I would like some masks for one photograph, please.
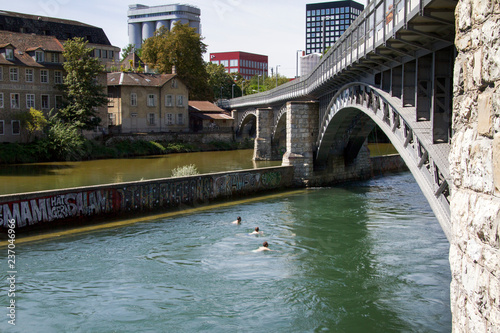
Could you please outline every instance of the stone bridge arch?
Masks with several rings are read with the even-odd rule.
[[[241,116],[238,117],[238,125],[236,130],[236,134],[239,136],[254,137],[256,133],[257,117],[257,110],[255,109],[245,111]]]
[[[323,165],[331,154],[342,155],[346,164],[352,162],[356,157],[367,137],[376,124],[385,133],[399,153],[412,173],[434,212],[446,236],[450,239],[451,231],[449,198],[450,194],[449,185],[450,180],[448,158],[450,146],[446,143],[435,143],[430,134],[432,130],[431,121],[416,121],[415,107],[402,107],[401,100],[393,97],[382,90],[367,84],[358,82],[345,85],[335,94],[320,121],[320,125],[315,160],[315,165]]]

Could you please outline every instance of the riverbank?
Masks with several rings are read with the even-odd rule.
[[[47,147],[39,141],[31,143],[5,143],[0,145],[0,164],[40,163],[45,162],[70,161],[80,161],[106,159],[112,159],[134,157],[169,154],[176,153],[211,151],[224,151],[244,149],[249,149],[253,148],[253,140],[246,140],[241,142],[213,141],[204,143],[180,142],[170,142],[158,140],[148,140],[124,138],[118,140],[99,141],[93,140],[85,140],[71,151],[73,153],[62,156],[55,156],[49,153]]]

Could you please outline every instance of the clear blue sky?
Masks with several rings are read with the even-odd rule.
[[[295,77],[296,60],[295,51],[305,49],[305,9],[307,3],[324,2],[322,1],[269,0],[187,0],[181,2],[199,7],[201,11],[202,34],[204,41],[208,46],[208,51],[204,59],[208,61],[209,52],[242,51],[261,54],[269,56],[269,66],[275,68],[279,65],[279,73],[291,77]],[[5,10],[37,15],[56,17],[74,20],[103,28],[108,37],[113,45],[122,48],[128,44],[127,10],[129,4],[139,3],[151,6],[178,3],[178,1],[147,0],[143,1],[103,0],[25,0],[10,1],[2,0],[1,10]],[[358,1],[363,4],[367,1]]]

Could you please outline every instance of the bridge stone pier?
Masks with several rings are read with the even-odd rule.
[[[314,150],[318,132],[318,126],[319,106],[317,102],[297,102],[293,101],[287,103],[286,121],[287,125],[286,140],[286,152],[283,158],[283,166],[294,166],[294,180],[297,185],[307,185],[309,179],[313,178],[314,172]]]
[[[429,203],[450,243],[449,257],[452,276],[450,288],[453,332],[500,332],[500,0],[371,0],[359,16],[328,51],[311,73],[266,92],[230,100],[229,104],[241,127],[258,118],[255,158],[275,158],[276,141],[287,141],[282,164],[294,166],[295,185],[313,186],[360,178],[368,170],[366,140],[375,125],[386,134],[412,174]]]
[[[273,115],[273,109],[271,108],[256,109],[256,135],[253,160],[257,161],[261,161],[272,160],[272,147],[271,143],[272,141]]]

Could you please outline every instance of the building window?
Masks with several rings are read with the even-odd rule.
[[[54,74],[54,83],[57,84],[62,84],[63,82],[62,72],[60,71],[55,71]]]
[[[106,50],[102,50],[102,58],[107,58],[108,56],[108,51]]]
[[[32,69],[26,69],[25,72],[25,80],[26,82],[30,82],[30,83],[34,82],[34,70]]]
[[[35,61],[39,63],[44,62],[44,52],[42,51],[35,51]]]
[[[153,107],[156,106],[155,100],[156,95],[152,94],[149,94],[148,97],[147,102],[147,106]]]
[[[95,51],[95,56],[96,58],[100,58],[101,56],[101,50],[99,49],[95,49],[94,53]]]
[[[35,108],[35,95],[33,94],[27,94],[26,97],[26,109]]]
[[[230,60],[230,66],[233,67],[238,67],[238,59],[234,59]]]
[[[0,81],[3,81],[3,67],[0,67]]]
[[[58,95],[56,96],[55,97],[55,106],[54,106],[56,111],[62,108],[63,102],[63,100],[62,96]]]
[[[165,106],[168,107],[173,107],[173,96],[171,95],[166,95],[165,98]]]
[[[137,94],[135,93],[131,93],[130,98],[130,102],[131,106],[137,106]]]
[[[178,122],[179,125],[183,125],[184,123],[184,121],[183,114],[179,113],[177,118]]]
[[[109,57],[110,59],[114,59],[114,51],[110,50],[112,51],[109,51]]]
[[[183,97],[185,96],[179,95],[177,97],[177,105],[178,107],[182,107],[184,106],[183,101],[184,100]]]
[[[18,120],[13,120],[11,121],[12,129],[12,135],[20,135],[20,121]]]
[[[155,125],[155,114],[153,113],[149,113],[148,116],[148,125]]]
[[[4,108],[4,94],[2,93],[0,93],[0,108]]]
[[[41,108],[46,110],[50,108],[49,95],[41,95]]]
[[[52,63],[59,63],[59,54],[57,53],[52,53]]]
[[[5,56],[7,60],[14,60],[14,50],[10,48],[7,48],[5,51]]]
[[[20,95],[16,93],[12,93],[11,95],[10,93],[11,107],[13,109],[19,109],[20,107]]]
[[[49,77],[48,70],[40,70],[40,82],[43,83],[48,83],[49,81]]]
[[[178,84],[176,79],[173,79],[172,82],[172,88],[178,88]]]
[[[173,118],[173,114],[168,113],[166,116],[167,116],[166,119],[167,125],[173,125],[174,123]]]
[[[115,126],[115,114],[113,113],[108,113],[109,125],[113,126],[114,124]]]
[[[4,120],[0,120],[0,135],[4,135]]]
[[[221,60],[220,63],[222,65],[225,67],[229,67],[228,64],[229,66],[229,61],[227,60]]]
[[[10,81],[17,82],[19,79],[18,68],[10,68]]]
[[[215,60],[211,62],[214,63],[212,64],[219,65],[219,61],[217,60]]]

